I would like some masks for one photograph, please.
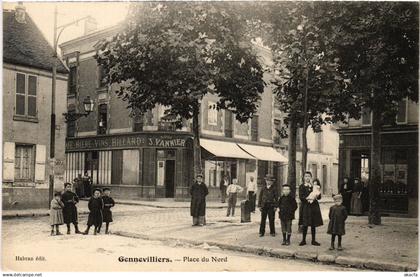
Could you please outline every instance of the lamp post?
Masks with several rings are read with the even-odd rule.
[[[52,76],[51,110],[50,139],[50,163],[49,186],[49,204],[53,198],[54,182],[54,177],[55,155],[55,136],[56,122],[55,107],[56,89],[57,67],[57,60],[58,56],[57,52],[58,42],[60,36],[65,28],[72,25],[76,24],[83,20],[91,20],[92,18],[91,16],[87,16],[61,26],[57,26],[57,15],[58,17],[57,5],[55,5],[54,10],[54,20],[53,31],[54,35],[53,40],[53,53]]]
[[[63,113],[65,120],[66,123],[70,122],[75,121],[84,116],[85,117],[86,117],[92,112],[94,107],[94,103],[90,96],[88,96],[84,99],[83,103],[83,107],[85,111],[86,112],[79,113],[73,112]]]

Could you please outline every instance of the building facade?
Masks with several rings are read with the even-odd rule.
[[[380,189],[381,207],[383,214],[393,214],[406,215],[416,217],[418,208],[418,104],[408,100],[404,100],[399,103],[399,109],[394,123],[383,126],[381,133],[382,152],[381,153],[381,184]],[[349,120],[348,125],[340,124],[338,131],[340,136],[339,145],[339,159],[340,163],[339,172],[340,181],[345,176],[352,178],[360,178],[364,182],[369,182],[370,162],[371,124],[371,113],[367,110],[362,110],[361,120]]]
[[[49,193],[54,189],[61,190],[64,182],[65,160],[65,147],[66,127],[62,114],[67,109],[65,101],[56,101],[56,113],[55,160],[51,161],[49,157],[50,142],[51,102],[53,52],[52,48],[32,20],[26,13],[24,6],[18,5],[15,10],[3,9],[3,25],[4,29],[3,52],[4,57],[3,64],[3,154],[2,195],[3,209],[49,208]],[[57,60],[57,70],[56,95],[57,99],[65,99],[67,91],[67,70],[61,61]],[[49,187],[49,174],[54,174],[55,189]]]
[[[139,118],[130,117],[130,110],[126,109],[127,104],[117,97],[114,92],[118,87],[114,85],[108,86],[101,81],[102,71],[94,58],[98,41],[116,34],[122,28],[118,25],[107,29],[89,33],[60,45],[61,50],[70,70],[68,98],[68,111],[81,111],[83,99],[88,96],[95,101],[95,112],[67,126],[66,163],[66,180],[70,181],[86,171],[92,177],[94,186],[108,186],[112,188],[117,197],[140,199],[173,198],[177,200],[189,199],[188,189],[193,181],[192,170],[192,143],[191,122],[185,120],[182,129],[177,130],[164,117],[165,107],[157,106]],[[239,123],[230,111],[210,108],[217,102],[217,97],[209,94],[203,98],[200,113],[200,142],[202,149],[202,163],[205,183],[209,186],[209,199],[220,199],[220,182],[225,174],[231,179],[237,178],[240,185],[244,186],[253,176],[259,186],[263,186],[264,176],[269,173],[275,175],[279,187],[286,181],[287,171],[287,147],[282,140],[278,139],[275,122],[282,122],[282,114],[275,106],[275,98],[269,85],[262,94],[257,114],[245,123]],[[271,61],[271,53],[265,49],[256,46],[262,62],[269,65]],[[327,156],[331,156],[321,151],[313,153]],[[266,72],[264,78],[268,80],[270,76]]]

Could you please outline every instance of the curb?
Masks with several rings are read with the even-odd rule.
[[[38,212],[36,213],[20,213],[14,214],[2,215],[2,219],[9,219],[20,218],[37,217],[49,216],[50,215],[49,212]],[[77,215],[85,215],[90,213],[87,211],[82,211],[77,213],[79,214]]]
[[[167,237],[149,236],[149,235],[120,231],[116,231],[111,234],[124,237],[156,241],[184,243],[183,247],[198,246],[204,244],[211,246],[217,247],[223,250],[246,253],[261,256],[267,256],[282,259],[294,259],[306,261],[316,262],[328,265],[335,265],[345,267],[364,269],[378,271],[405,272],[417,272],[417,266],[410,264],[383,262],[375,260],[369,260],[346,256],[340,256],[336,257],[332,255],[324,254],[319,254],[312,252],[296,252],[290,249],[275,249],[250,245],[235,245],[212,241],[200,241],[188,239],[183,239]]]

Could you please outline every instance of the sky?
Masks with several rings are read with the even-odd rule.
[[[102,29],[116,24],[124,19],[127,13],[129,2],[34,2],[25,2],[24,0],[23,5],[26,7],[26,11],[40,29],[52,46],[53,44],[54,6],[57,5],[58,15],[58,26],[71,22],[89,15],[96,19],[98,25],[98,29]],[[84,22],[79,22],[79,24],[70,26],[65,29],[59,39],[59,44],[80,36],[83,35],[83,30]],[[3,2],[3,9],[14,9],[18,2]]]

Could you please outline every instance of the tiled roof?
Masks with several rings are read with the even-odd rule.
[[[45,70],[52,71],[52,65],[54,60],[53,55],[53,49],[36,25],[26,12],[26,23],[19,23],[15,18],[15,10],[3,10],[3,62],[18,65],[32,67]],[[57,72],[60,73],[69,73],[61,60],[57,59]]]

